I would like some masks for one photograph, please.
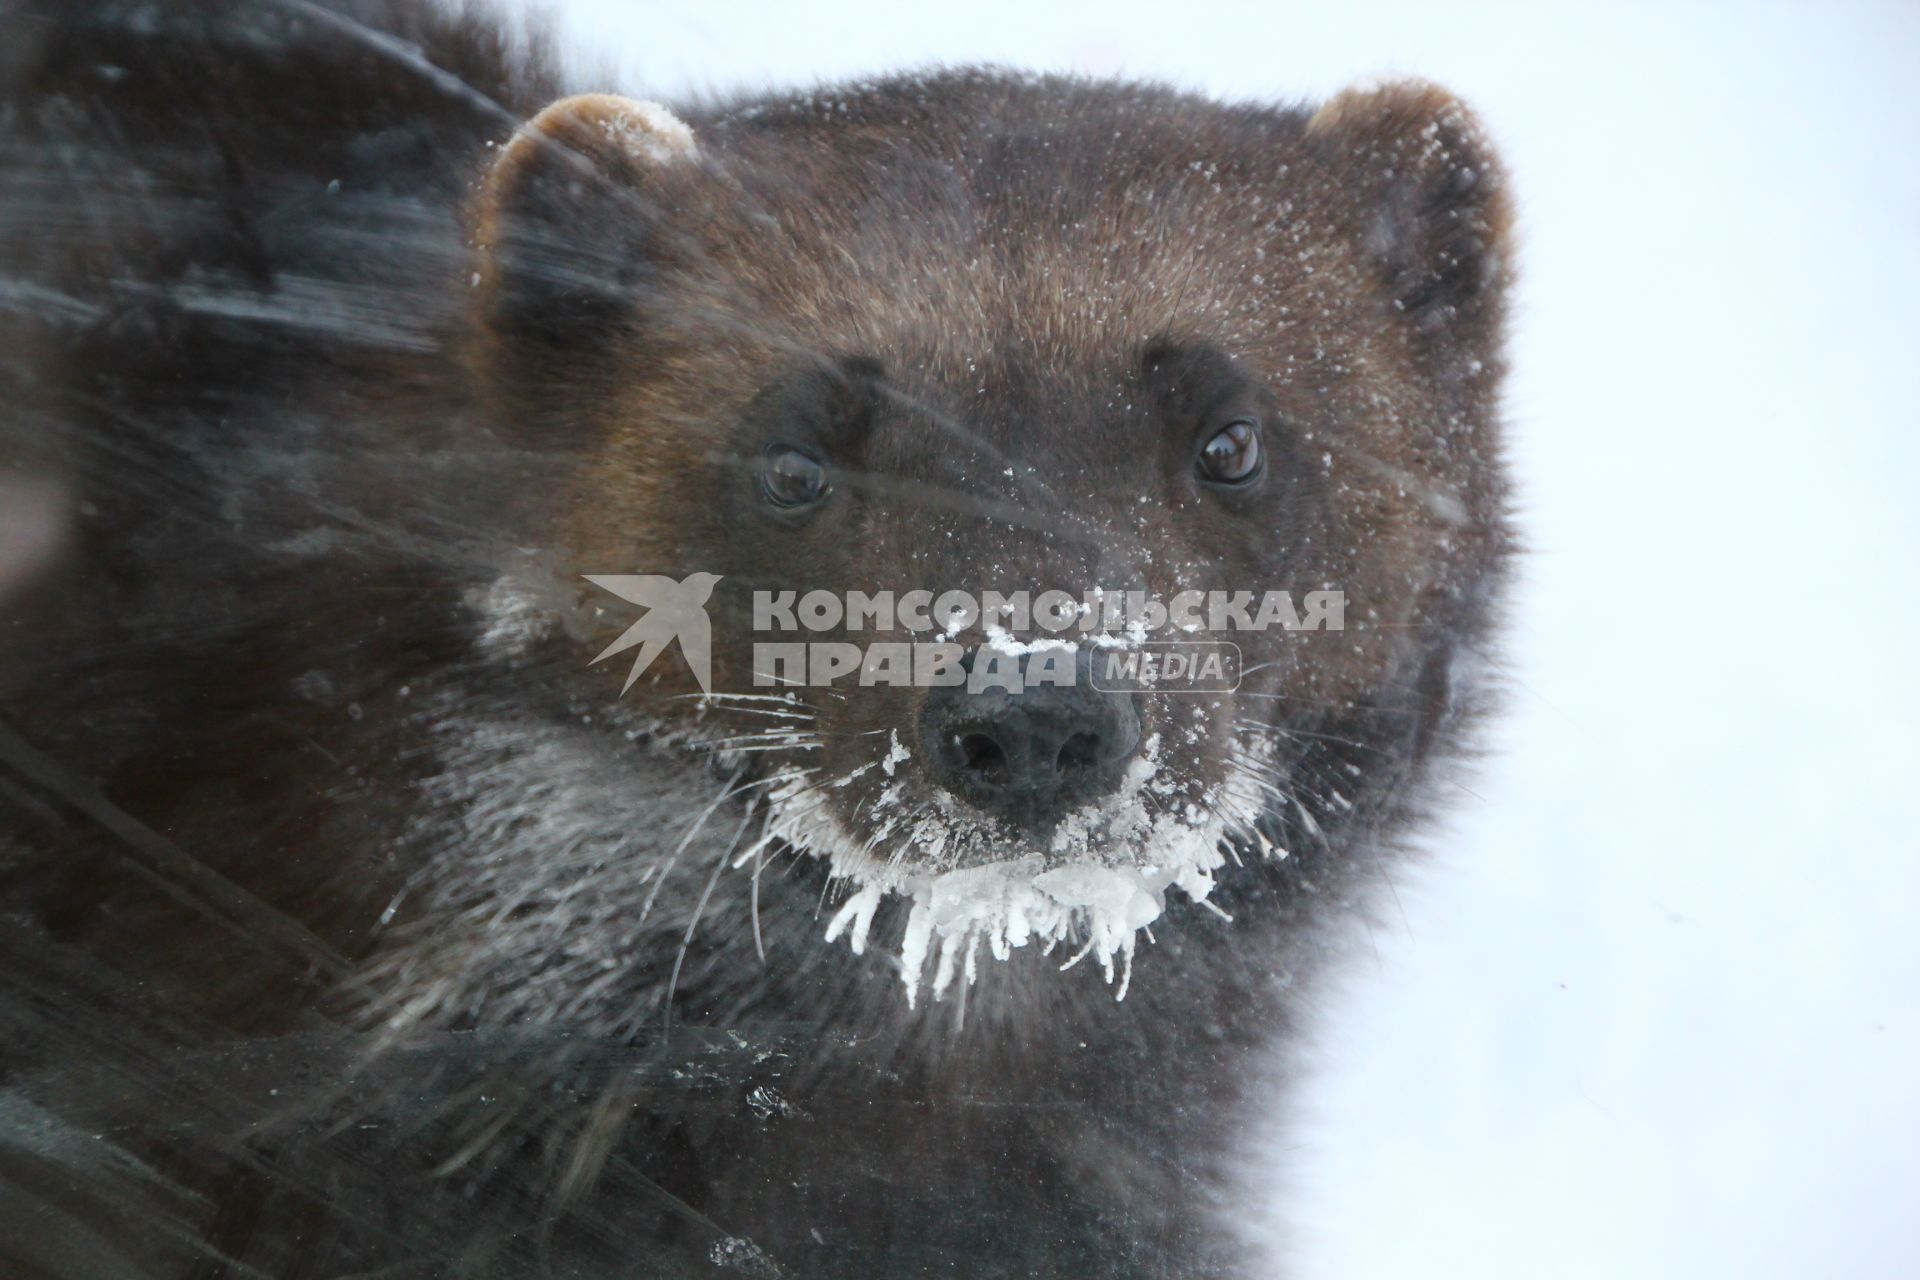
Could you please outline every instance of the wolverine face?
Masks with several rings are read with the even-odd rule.
[[[1506,212],[1498,178],[1463,110],[1435,90],[1404,86],[1339,98],[1316,114],[1231,111],[1166,93],[1147,102],[1080,85],[957,77],[872,89],[832,108],[764,103],[684,126],[653,107],[602,97],[563,101],[522,131],[496,167],[483,208],[485,363],[516,426],[567,457],[583,501],[553,517],[574,573],[712,579],[709,680],[657,645],[631,696],[763,785],[770,831],[857,886],[828,932],[861,940],[883,894],[910,895],[909,988],[929,948],[1083,938],[1110,965],[1179,890],[1205,900],[1225,859],[1278,857],[1349,808],[1374,760],[1345,733],[1357,716],[1419,717],[1444,708],[1450,675],[1434,637],[1484,595],[1500,534],[1493,395]],[[644,625],[614,599],[587,595],[597,644]],[[627,672],[601,669],[611,699]]]

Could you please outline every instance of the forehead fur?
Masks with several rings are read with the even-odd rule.
[[[1347,310],[1355,290],[1321,174],[1305,161],[1306,112],[1226,108],[1165,90],[965,73],[934,79],[891,82],[804,100],[749,104],[694,124],[717,154],[731,214],[714,223],[708,246],[740,300],[794,341],[897,356],[933,373],[958,379],[990,352],[1016,348],[1038,362],[1076,364],[1127,341],[1196,331],[1239,352],[1260,350],[1303,313]]]

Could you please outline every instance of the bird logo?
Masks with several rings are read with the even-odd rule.
[[[638,645],[639,651],[621,692],[625,693],[666,646],[677,639],[685,662],[704,693],[711,693],[711,626],[705,607],[720,576],[698,571],[679,581],[663,575],[585,575],[585,580],[629,602],[642,606],[648,611],[588,664],[592,665]]]

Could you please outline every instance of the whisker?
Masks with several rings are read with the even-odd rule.
[[[715,860],[713,869],[696,904],[693,914],[677,951],[662,1004],[662,1031],[664,1036],[671,1031],[672,1001],[684,962],[697,928],[719,879],[753,816],[750,811],[743,815],[741,821],[719,857]]]
[[[659,892],[687,847],[717,809],[732,793],[731,789],[742,775],[737,771],[728,782],[727,789],[716,795],[702,810],[695,821],[661,865],[660,872],[654,879],[647,897],[642,907],[639,918],[643,922],[648,918],[657,899]]]

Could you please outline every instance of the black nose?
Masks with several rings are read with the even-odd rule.
[[[1140,744],[1140,721],[1131,693],[1095,689],[1090,681],[1091,653],[1085,646],[1077,653],[1072,684],[1037,683],[1014,692],[997,684],[971,693],[965,684],[932,688],[921,715],[920,736],[937,780],[951,792],[1016,821],[1040,824],[1113,790]],[[1020,659],[1024,679],[1029,659]]]

